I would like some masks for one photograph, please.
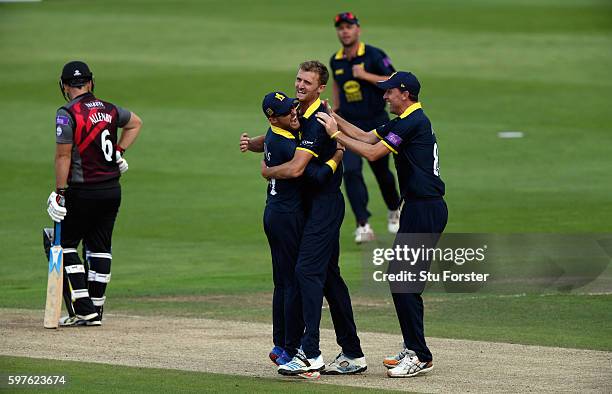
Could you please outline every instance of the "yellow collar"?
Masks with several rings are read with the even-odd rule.
[[[357,53],[357,56],[363,56],[365,53],[365,45],[362,41],[361,43],[360,41]],[[335,58],[336,60],[340,60],[344,58],[344,48],[342,48],[336,53]]]
[[[420,102],[416,102],[408,107],[399,117],[402,119],[406,117],[418,109],[421,109],[422,107]]]
[[[271,125],[270,124],[271,131],[274,133],[282,136],[289,139],[295,139],[295,136],[290,132],[281,128]]]
[[[306,110],[303,115],[304,118],[308,119],[316,110],[321,104],[321,102],[320,98],[317,98]]]

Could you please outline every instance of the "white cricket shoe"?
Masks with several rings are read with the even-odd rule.
[[[396,367],[392,368],[387,371],[387,375],[392,378],[396,378],[413,377],[419,374],[426,373],[433,369],[433,361],[421,362],[418,358],[414,352],[409,350],[405,356]]]
[[[383,361],[383,365],[387,368],[393,368],[399,365],[400,362],[408,355],[412,355],[416,356],[416,354],[412,351],[404,347],[397,355],[386,357]],[[404,346],[403,342],[401,346]]]
[[[100,326],[103,325],[101,321],[96,313],[94,319],[87,320],[82,316],[78,315],[74,316],[65,316],[59,319],[59,327],[68,327],[91,326]]]
[[[346,356],[341,352],[331,363],[327,365],[322,374],[337,375],[344,375],[357,374],[363,372],[367,370],[367,365],[365,357],[355,358],[350,358]]]
[[[355,231],[355,241],[358,245],[359,244],[372,241],[376,239],[375,235],[373,231],[373,230],[368,223],[367,223],[362,226],[358,226],[356,230]]]
[[[279,366],[277,370],[279,374],[287,376],[293,376],[311,373],[312,372],[317,372],[325,369],[325,364],[321,355],[315,358],[308,359],[301,350],[300,350],[289,363]]]
[[[389,211],[388,216],[388,231],[395,234],[399,231],[400,223],[400,211],[399,209],[397,210]]]

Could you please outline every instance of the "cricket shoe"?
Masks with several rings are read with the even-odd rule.
[[[412,354],[407,354],[400,362],[396,367],[387,370],[387,376],[392,378],[396,378],[413,377],[417,375],[429,372],[433,369],[433,361],[421,362],[413,351],[408,351]]]
[[[352,358],[348,357],[341,352],[331,363],[327,365],[325,369],[323,370],[323,374],[336,375],[348,375],[361,373],[367,370],[367,366],[366,362],[365,357],[356,358]]]
[[[289,363],[282,365],[278,366],[278,373],[282,375],[289,376],[294,376],[313,372],[317,372],[321,371],[325,369],[325,364],[321,355],[315,358],[308,359],[301,350]]]
[[[383,360],[383,365],[387,368],[393,368],[399,365],[402,360],[408,355],[412,355],[416,356],[416,354],[412,351],[406,348],[403,348],[398,354],[393,356],[387,357]]]
[[[397,210],[389,211],[388,216],[388,231],[391,233],[395,234],[399,231],[400,223],[400,213],[399,209]]]
[[[85,317],[79,315],[71,316],[67,316],[60,318],[59,322],[59,326],[64,327],[68,327],[91,326],[101,326],[102,323],[97,314],[92,314],[93,316],[89,315]],[[89,320],[85,318],[89,316]]]
[[[373,229],[370,227],[369,223],[365,223],[364,225],[360,225],[356,228],[355,233],[355,241],[358,245],[359,244],[372,241],[376,239]]]
[[[270,354],[269,352],[269,357],[274,364],[278,366],[286,364],[291,361],[291,358],[282,347],[276,346],[271,350]]]

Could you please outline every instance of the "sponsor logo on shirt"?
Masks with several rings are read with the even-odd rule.
[[[399,147],[403,140],[402,139],[402,138],[392,132],[390,132],[386,137],[386,139],[394,145],[398,147]]]
[[[358,82],[353,80],[348,80],[350,81],[345,82],[343,86],[343,90],[344,90],[347,102],[354,102],[363,100],[360,84]]]
[[[88,102],[84,103],[86,107],[91,108],[104,108],[104,104],[102,102],[98,101],[91,101],[93,102]]]
[[[67,116],[59,115],[56,118],[56,125],[59,126],[64,126],[69,124],[69,119]]]

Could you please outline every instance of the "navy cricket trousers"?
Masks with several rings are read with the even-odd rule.
[[[299,292],[295,278],[295,268],[305,220],[304,214],[301,210],[297,212],[278,212],[266,205],[263,218],[264,231],[267,237],[271,252],[273,273],[273,282],[274,286],[272,315],[273,319],[273,342],[275,346],[291,349],[299,347],[299,343],[303,329],[303,323],[301,315]],[[288,333],[295,333],[291,337]]]
[[[366,222],[371,215],[367,208],[369,199],[368,192],[363,176],[363,158],[347,149],[343,157],[344,179],[346,194],[358,224]],[[376,161],[368,162],[376,179],[385,204],[389,210],[395,210],[399,208],[400,204],[400,198],[396,187],[395,178],[389,167],[389,155],[387,155]],[[388,118],[378,122],[374,121],[349,121],[366,132],[374,129],[382,123],[388,121]]]
[[[319,347],[321,311],[324,295],[327,300],[336,334],[336,339],[344,354],[353,358],[363,356],[354,320],[349,292],[347,287],[340,274],[339,261],[339,242],[340,228],[345,213],[344,200],[341,192],[317,195],[312,202],[312,206],[306,220],[295,271],[296,276],[302,300],[302,311],[305,327],[301,342],[302,348],[307,358],[314,358],[319,356],[321,352]]]
[[[448,218],[448,210],[444,200],[440,198],[427,200],[406,200],[402,209],[400,219],[400,227],[395,241],[402,239],[402,234],[411,233],[431,234],[431,239],[429,247],[434,247],[446,226]],[[404,342],[406,348],[413,350],[422,362],[432,361],[432,355],[426,344],[423,319],[424,315],[423,301],[420,293],[395,292],[391,291]],[[418,247],[421,245],[408,245],[414,247]]]

